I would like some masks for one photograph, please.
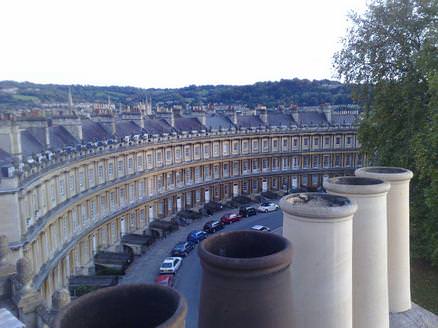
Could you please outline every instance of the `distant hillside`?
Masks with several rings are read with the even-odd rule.
[[[246,104],[250,106],[261,104],[272,106],[295,104],[302,106],[313,106],[325,103],[340,105],[352,103],[350,88],[338,82],[328,80],[314,81],[295,79],[291,80],[282,80],[275,82],[259,82],[252,85],[237,86],[221,85],[190,86],[176,89],[143,89],[139,88],[114,86],[104,87],[84,85],[75,85],[71,86],[74,103],[87,102],[106,102],[109,95],[113,103],[132,104],[144,100],[146,96],[151,96],[154,104],[206,104],[211,103],[234,104]],[[44,103],[66,103],[68,95],[68,85],[38,84],[28,82],[0,81],[0,109],[9,109],[34,107]]]

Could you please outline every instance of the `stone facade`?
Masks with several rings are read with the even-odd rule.
[[[5,219],[0,222],[0,231],[8,237],[11,251],[7,259],[11,264],[21,258],[28,258],[32,271],[32,287],[41,294],[50,309],[54,291],[67,287],[69,275],[87,273],[95,253],[102,249],[114,249],[120,242],[121,235],[131,232],[143,232],[153,219],[166,218],[185,208],[197,208],[209,201],[221,201],[237,195],[251,195],[266,191],[288,191],[301,188],[316,188],[322,186],[322,181],[332,176],[351,174],[367,160],[359,153],[360,145],[356,137],[356,126],[352,124],[336,125],[331,124],[274,126],[270,125],[248,127],[210,128],[192,130],[192,120],[208,125],[209,118],[174,118],[173,133],[146,133],[121,137],[121,142],[101,144],[71,152],[62,152],[37,165],[26,165],[27,169],[0,179],[0,209]],[[145,120],[141,132],[153,123]],[[250,119],[238,117],[242,124]]]

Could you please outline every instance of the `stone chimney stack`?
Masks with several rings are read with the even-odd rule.
[[[292,246],[290,242],[279,235],[254,231],[236,231],[214,235],[200,244],[198,251],[203,271],[202,277],[199,313],[199,328],[245,327],[260,328],[271,327],[282,328],[297,327],[292,324],[293,319],[291,311],[293,292],[291,284],[291,276]]]
[[[21,135],[21,129],[13,117],[1,117],[0,124],[0,148],[4,149],[4,150],[9,152],[12,156],[16,157],[21,160],[22,158]]]
[[[387,193],[390,188],[390,184],[379,179],[360,177],[345,177],[331,178],[323,184],[329,194],[347,197],[359,207],[354,215],[353,226],[353,327],[358,328],[381,327],[389,327],[389,322],[387,264],[387,217],[386,213],[387,203]]]
[[[332,122],[332,109],[330,105],[323,105],[323,106],[322,110],[325,116],[325,117],[329,124],[333,123]]]
[[[299,119],[299,111],[298,106],[294,106],[291,108],[291,112],[293,120],[295,121],[298,126],[300,122]]]
[[[65,116],[55,117],[52,118],[52,123],[53,125],[62,126],[70,132],[76,139],[80,141],[83,137],[82,128],[82,124],[80,118],[76,116],[70,115],[69,116]]]
[[[50,148],[51,147],[50,136],[50,129],[49,129],[52,124],[51,120],[46,120],[45,124],[43,125],[44,129],[45,137],[45,143],[46,149]]]
[[[260,119],[264,122],[262,123],[268,124],[268,115],[267,110],[266,108],[262,108],[261,110],[260,108]]]
[[[206,127],[207,121],[207,116],[205,111],[202,111],[200,116],[199,119],[201,124],[205,127]]]
[[[116,135],[117,130],[116,129],[116,116],[117,115],[113,114],[111,116],[111,127],[112,135]]]
[[[146,104],[146,114],[148,115],[152,115],[152,99],[150,95],[149,99]]]
[[[90,328],[105,327],[116,327],[120,326],[129,327],[151,327],[184,328],[187,311],[187,303],[184,297],[178,293],[175,289],[151,284],[128,284],[105,288],[87,294],[73,301],[62,310],[55,319],[53,326],[55,328],[69,328],[86,327]],[[109,309],[117,309],[114,311],[109,311]]]
[[[170,124],[174,129],[175,127],[175,123],[176,117],[177,117],[179,113],[179,109],[175,108],[173,108],[171,109],[170,118]]]
[[[280,206],[284,213],[283,220],[283,236],[292,242],[294,250],[294,258],[291,271],[292,291],[292,321],[288,327],[297,327],[352,328],[352,241],[353,225],[352,218],[358,207],[345,197],[330,195],[323,193],[301,193],[285,196],[280,201]]]
[[[390,183],[391,187],[387,197],[388,241],[388,276],[389,310],[392,314],[406,311],[411,308],[410,277],[409,221],[409,184],[413,174],[410,170],[394,167],[365,167],[355,170],[355,176],[374,178],[383,180]]]
[[[234,108],[233,113],[232,121],[234,125],[236,125],[237,128],[238,124],[238,114],[236,110]]]

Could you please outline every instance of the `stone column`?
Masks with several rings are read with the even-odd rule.
[[[317,327],[332,328],[352,328],[352,217],[358,207],[345,197],[318,193],[301,193],[285,196],[280,201],[280,207],[284,211],[283,224],[283,236],[290,240],[294,248],[294,262],[291,269],[292,285],[292,306],[291,311],[293,320],[290,327],[299,328],[313,328]]]
[[[387,267],[387,218],[386,214],[387,202],[387,193],[390,187],[389,183],[377,179],[361,177],[339,177],[329,179],[323,185],[329,194],[338,195],[347,197],[359,207],[354,215],[353,224],[353,328],[366,328],[373,327],[380,328],[389,327],[388,290]]]
[[[411,308],[410,277],[410,261],[409,238],[409,182],[413,175],[411,171],[402,168],[386,167],[366,167],[355,170],[356,176],[376,178],[390,183],[391,187],[387,197],[388,240],[388,262],[389,312],[396,313],[406,311]]]

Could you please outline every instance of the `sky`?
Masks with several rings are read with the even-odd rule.
[[[362,12],[366,9],[366,0],[128,0],[1,0],[0,5],[0,80],[28,81],[43,83],[135,86],[148,88],[180,87],[189,85],[222,84],[242,85],[263,81],[296,78],[319,79],[335,79],[335,73],[332,67],[332,56],[341,46],[340,40],[345,34],[349,25],[347,15],[350,10]]]

